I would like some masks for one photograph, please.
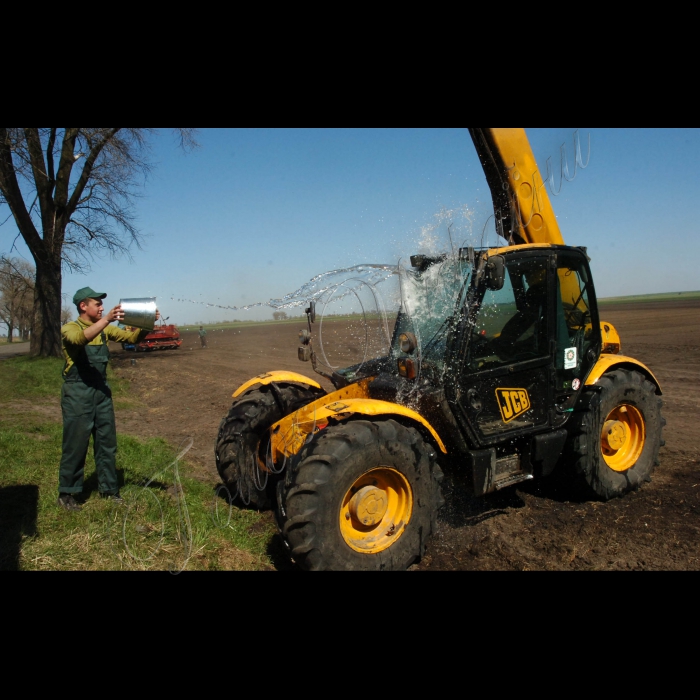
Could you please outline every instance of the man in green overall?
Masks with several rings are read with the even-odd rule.
[[[58,504],[67,510],[76,511],[81,509],[74,497],[82,492],[85,464],[90,436],[93,436],[94,454],[100,494],[119,503],[123,502],[119,494],[116,466],[116,426],[111,391],[106,380],[107,365],[109,360],[108,340],[135,344],[148,334],[148,330],[127,331],[109,325],[115,321],[121,321],[124,315],[119,304],[103,315],[103,303],[106,293],[98,293],[88,286],[77,291],[73,298],[80,318],[64,325],[61,330],[63,351],[65,361],[61,399],[63,419],[63,444],[59,475],[59,493]],[[156,309],[156,321],[161,317]]]

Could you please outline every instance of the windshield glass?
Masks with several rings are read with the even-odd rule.
[[[399,337],[401,333],[414,333],[418,352],[414,354],[421,363],[430,363],[442,371],[445,357],[447,335],[450,329],[450,320],[454,318],[456,310],[463,304],[468,287],[472,268],[469,262],[456,256],[445,256],[439,261],[429,266],[425,271],[401,270],[401,307],[392,346],[394,355],[402,356]]]
[[[391,367],[395,369],[395,358],[409,356],[401,351],[399,337],[401,333],[411,333],[415,338],[416,349],[411,355],[418,363],[420,369],[427,362],[440,370],[443,366],[449,322],[466,293],[471,269],[469,262],[456,256],[443,255],[423,272],[400,263],[396,266],[368,264],[324,274],[305,287],[303,293],[315,301],[314,348],[320,365],[353,379],[367,371],[367,363],[384,358],[391,361]],[[374,373],[375,364],[369,366]]]

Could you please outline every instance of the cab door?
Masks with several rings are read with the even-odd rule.
[[[553,316],[555,276],[553,253],[536,253],[517,253],[505,256],[506,272],[503,287],[496,291],[487,289],[484,283],[475,291],[478,310],[471,318],[470,330],[463,339],[459,357],[458,389],[456,393],[457,415],[479,445],[486,446],[499,443],[508,438],[548,428],[553,397]]]

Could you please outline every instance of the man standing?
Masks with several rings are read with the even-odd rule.
[[[206,340],[207,331],[201,325],[198,332],[199,334],[202,348],[206,348],[207,346],[207,338]]]
[[[81,509],[74,497],[82,492],[85,463],[90,437],[92,434],[99,493],[119,503],[123,502],[119,494],[116,466],[116,454],[117,448],[115,419],[111,390],[106,380],[107,366],[109,359],[108,341],[138,343],[150,331],[140,330],[127,331],[108,325],[115,321],[121,321],[124,315],[119,304],[103,315],[103,300],[107,295],[86,287],[77,291],[73,298],[80,318],[64,325],[61,330],[63,351],[65,361],[61,399],[63,419],[63,444],[59,475],[59,505],[68,510],[77,511]],[[156,321],[161,317],[156,309]]]

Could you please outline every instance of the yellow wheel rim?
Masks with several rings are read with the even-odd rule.
[[[412,490],[408,481],[404,475],[390,467],[378,467],[362,475],[345,494],[340,511],[340,530],[344,540],[355,551],[367,554],[378,553],[390,547],[401,537],[411,518],[413,506]]]
[[[635,406],[623,404],[617,407],[610,412],[604,422],[601,434],[601,451],[606,464],[615,471],[623,472],[633,467],[641,455],[645,441],[645,423],[641,413]]]

